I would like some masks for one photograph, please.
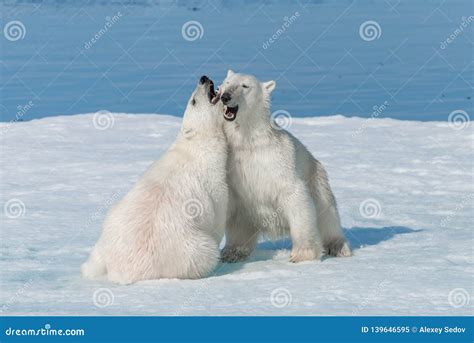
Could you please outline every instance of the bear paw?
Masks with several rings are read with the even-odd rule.
[[[322,254],[321,253],[320,249],[319,249],[315,247],[307,247],[303,248],[293,249],[290,255],[290,262],[296,263],[304,261],[315,260],[320,260]]]
[[[250,251],[247,249],[239,247],[224,247],[221,252],[221,254],[220,258],[222,262],[229,263],[234,263],[242,261],[249,255],[250,255]]]
[[[327,255],[337,257],[349,257],[352,255],[351,250],[347,242],[343,239],[336,239],[331,241],[325,245],[325,248]]]

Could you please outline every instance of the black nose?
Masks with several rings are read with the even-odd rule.
[[[224,104],[228,103],[231,99],[231,97],[230,93],[226,92],[224,92],[221,97],[221,99]]]
[[[200,84],[204,84],[209,81],[209,78],[208,77],[204,75],[204,77],[203,75],[200,79]]]

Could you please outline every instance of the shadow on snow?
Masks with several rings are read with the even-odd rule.
[[[422,231],[418,229],[413,229],[405,227],[396,226],[392,227],[370,228],[355,227],[348,229],[343,229],[345,237],[348,240],[353,251],[360,249],[366,246],[372,246],[389,240],[399,235],[414,233]],[[273,241],[270,240],[258,243],[256,249],[246,261],[238,263],[228,264],[220,264],[216,275],[223,275],[239,269],[243,266],[244,263],[262,261],[271,259],[277,255],[282,250],[291,250],[292,245],[290,238]]]

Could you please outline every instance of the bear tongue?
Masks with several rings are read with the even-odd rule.
[[[226,105],[225,108],[224,116],[226,120],[231,121],[235,120],[236,116],[236,114],[231,111]]]

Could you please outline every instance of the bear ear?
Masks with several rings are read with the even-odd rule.
[[[274,90],[276,86],[276,82],[273,80],[270,81],[262,83],[263,89],[269,94]]]
[[[233,71],[229,69],[227,73],[227,76],[225,77],[229,77],[235,74],[234,71]]]

